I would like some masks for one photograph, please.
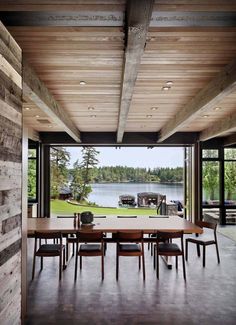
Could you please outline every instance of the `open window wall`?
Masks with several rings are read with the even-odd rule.
[[[221,147],[219,148],[202,148],[201,153],[201,170],[202,178],[201,176],[202,190],[202,211],[203,219],[207,221],[214,221],[223,225],[228,224],[236,224],[236,148],[225,148]]]

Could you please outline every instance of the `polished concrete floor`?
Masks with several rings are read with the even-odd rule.
[[[68,267],[63,273],[63,278],[61,282],[58,281],[58,260],[51,258],[45,259],[44,271],[39,272],[39,260],[37,264],[36,275],[34,281],[29,280],[28,313],[27,325],[52,324],[60,325],[65,324],[119,324],[123,325],[134,324],[214,324],[225,325],[236,324],[236,243],[219,233],[219,239],[221,263],[217,264],[215,247],[207,247],[207,258],[206,267],[202,268],[202,260],[196,256],[196,247],[190,245],[190,255],[187,265],[187,280],[185,284],[182,272],[182,266],[180,262],[178,273],[174,268],[169,271],[161,260],[160,267],[160,280],[156,279],[150,254],[146,246],[146,281],[143,282],[142,273],[138,268],[137,258],[121,257],[120,266],[120,277],[117,283],[115,276],[115,244],[109,244],[105,261],[105,279],[101,282],[100,259],[96,257],[84,258],[82,271],[78,271],[78,279],[74,284],[74,259],[72,259]],[[32,247],[33,239],[29,239],[29,248],[28,275],[30,279],[32,263]]]

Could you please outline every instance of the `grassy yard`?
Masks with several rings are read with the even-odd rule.
[[[93,214],[98,215],[156,215],[156,209],[140,208],[115,208],[109,207],[111,208],[103,207],[82,206],[78,206],[70,204],[65,201],[59,200],[55,200],[51,201],[51,210],[52,214],[57,215],[71,215],[75,212],[91,211]]]

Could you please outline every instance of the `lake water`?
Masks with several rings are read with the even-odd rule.
[[[145,183],[110,183],[108,184],[92,184],[93,191],[88,198],[90,202],[94,202],[99,205],[109,207],[109,206],[113,207],[117,207],[118,205],[119,196],[124,194],[128,194],[133,195],[137,198],[137,193],[142,192],[154,192],[159,193],[165,195],[168,201],[173,200],[178,200],[183,201],[183,184],[167,184]]]

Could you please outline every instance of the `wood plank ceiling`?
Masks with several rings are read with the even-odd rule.
[[[132,0],[128,1],[69,1],[40,0],[35,4],[28,0],[16,1],[10,0],[0,2],[1,18],[22,49],[24,56],[71,122],[81,133],[94,132],[109,132],[118,134],[117,141],[121,143],[125,133],[152,132],[156,134],[156,141],[160,143],[178,132],[186,132],[186,138],[190,132],[199,132],[199,138],[203,140],[220,136],[233,136],[236,130],[236,92],[235,87],[236,77],[234,61],[236,56],[236,0],[200,0],[196,1],[184,0],[163,0],[149,1],[151,16],[146,18],[140,14],[140,10],[147,10],[147,1]],[[25,96],[24,109],[24,121],[35,130],[52,132],[65,130],[52,117],[44,112]],[[217,88],[218,76],[230,63],[234,67],[222,77],[223,85]],[[137,31],[141,34],[136,39],[129,35],[129,31]],[[215,81],[215,85],[207,91],[208,84]],[[131,10],[132,23],[128,17],[127,10]],[[124,112],[124,94],[128,94]],[[199,99],[201,90],[205,99]],[[138,50],[141,55],[138,62],[137,57]],[[145,34],[146,42],[141,39]],[[120,118],[122,114],[122,124]]]

